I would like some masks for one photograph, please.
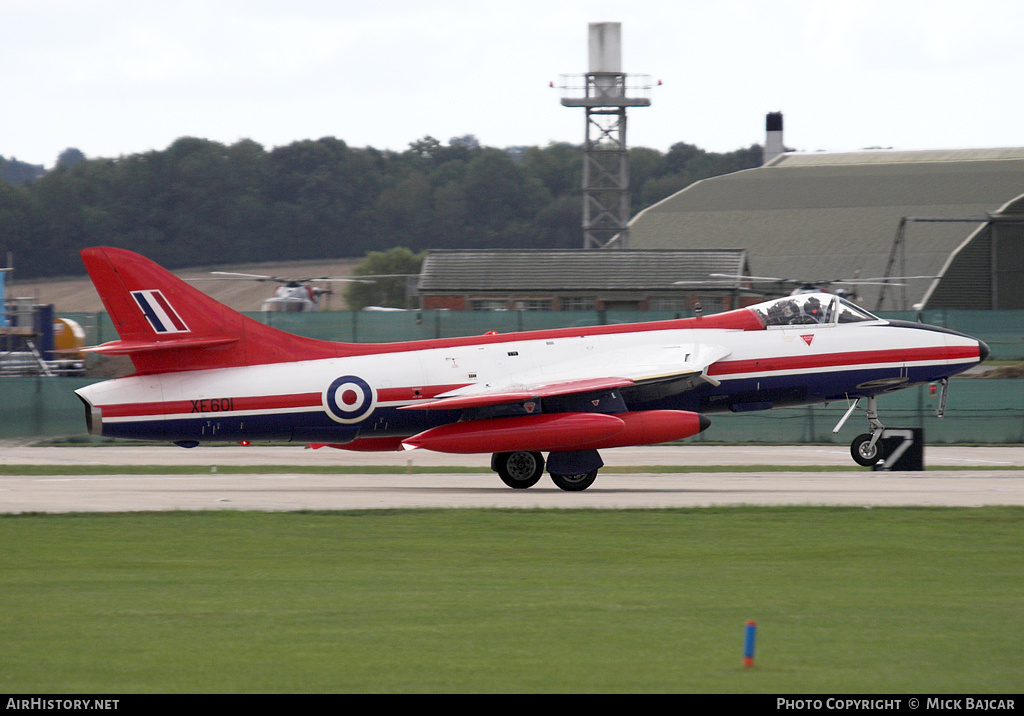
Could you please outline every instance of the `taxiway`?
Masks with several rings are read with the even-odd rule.
[[[461,456],[419,451],[400,453],[353,453],[330,449],[310,450],[299,447],[204,447],[187,450],[174,447],[127,446],[50,448],[9,446],[0,448],[0,466],[49,465],[46,475],[0,474],[0,512],[102,512],[224,509],[273,511],[467,507],[486,508],[656,508],[731,505],[968,506],[1024,504],[1024,447],[978,447],[934,446],[926,449],[924,472],[873,472],[853,465],[846,446],[710,446],[686,445],[623,448],[601,451],[606,464],[593,487],[579,494],[560,491],[546,478],[529,490],[509,490],[488,468],[488,455]],[[157,467],[144,474],[75,474],[83,466],[126,466],[192,466],[194,474],[163,474]],[[288,466],[391,466],[397,471],[385,473],[325,474],[289,471]],[[819,471],[749,470],[751,465],[827,467]],[[699,469],[693,472],[658,472],[643,466],[684,465]],[[253,473],[219,473],[219,466],[254,466]],[[284,466],[270,475],[254,468],[267,465]],[[478,467],[480,472],[453,472],[445,467]]]

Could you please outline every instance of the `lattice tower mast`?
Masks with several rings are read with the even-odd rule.
[[[582,187],[584,248],[629,248],[628,224],[630,216],[629,162],[627,144],[627,108],[650,106],[650,83],[648,75],[627,76],[621,69],[621,23],[589,23],[589,72],[584,75],[562,75],[562,106],[584,107],[586,120]],[[628,96],[632,92],[639,92],[640,96]]]

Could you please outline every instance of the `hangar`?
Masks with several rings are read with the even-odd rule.
[[[630,248],[643,250],[736,247],[746,249],[753,275],[819,284],[840,279],[889,278],[889,285],[863,284],[854,286],[862,305],[870,310],[970,309],[1024,309],[1024,148],[993,149],[780,154],[761,167],[700,181],[640,212],[630,223]],[[776,281],[776,293],[791,284]]]
[[[711,284],[705,279],[709,274],[720,273],[737,276],[749,273],[746,252],[740,249],[639,250],[438,250],[428,252],[421,267],[418,289],[423,309],[556,311],[563,310],[653,310],[674,311],[695,310],[697,302],[705,312],[719,312],[757,301],[757,297],[749,299],[740,279]]]

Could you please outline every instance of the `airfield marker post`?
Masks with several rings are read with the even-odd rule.
[[[756,637],[756,622],[752,621],[747,621],[745,627],[744,650],[744,666],[747,668],[752,668],[754,664],[754,657]]]

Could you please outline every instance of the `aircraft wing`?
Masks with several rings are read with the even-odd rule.
[[[583,357],[509,375],[500,380],[483,381],[441,394],[430,400],[406,406],[402,409],[464,409],[505,404],[545,398],[603,392],[618,388],[625,394],[647,400],[666,397],[690,390],[704,383],[718,384],[705,373],[710,365],[732,352],[724,346],[692,343],[667,346],[644,346]]]

